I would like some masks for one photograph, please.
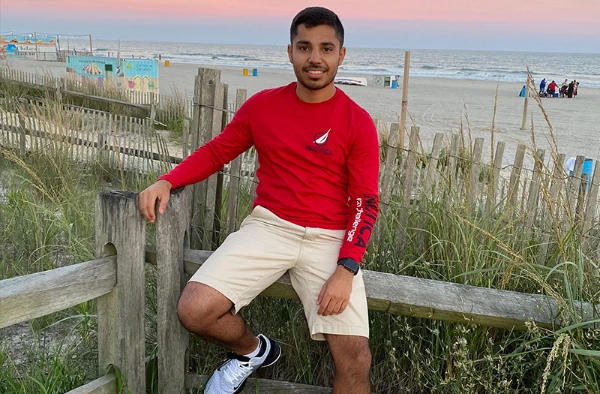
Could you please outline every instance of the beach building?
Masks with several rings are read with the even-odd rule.
[[[111,84],[117,88],[126,89],[131,92],[150,93],[159,94],[159,82],[158,61],[151,59],[143,59],[123,58],[96,56],[81,56],[71,55],[66,58],[67,76],[70,78],[82,81],[87,81],[92,80],[101,85],[106,84]]]
[[[58,55],[56,43],[57,35],[52,35],[33,33],[27,34],[12,34],[0,35],[0,59],[12,58],[17,59],[57,61]]]

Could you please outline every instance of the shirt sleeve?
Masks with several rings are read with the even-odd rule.
[[[339,254],[339,258],[351,258],[360,263],[364,255],[378,215],[379,207],[378,179],[379,173],[379,145],[376,127],[369,115],[365,113],[365,119],[355,136],[347,158],[347,163],[349,174],[349,180],[348,193],[349,197],[348,206],[348,222],[344,239]]]
[[[186,158],[172,170],[158,179],[161,180],[166,180],[171,183],[173,189],[189,185],[204,180],[214,173],[222,169],[224,165],[228,163],[247,150],[253,145],[253,137],[250,122],[251,107],[253,100],[251,98],[239,108],[231,122],[227,125],[221,133],[210,141],[196,150],[196,151]]]

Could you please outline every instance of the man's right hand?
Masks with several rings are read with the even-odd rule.
[[[160,201],[158,211],[161,215],[165,212],[170,196],[170,191],[172,187],[171,183],[165,180],[159,180],[147,188],[139,194],[138,201],[139,208],[144,217],[150,222],[152,223],[156,220],[155,208],[156,200]]]

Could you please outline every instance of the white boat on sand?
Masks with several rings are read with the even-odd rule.
[[[367,86],[367,79],[363,77],[335,77],[334,82],[336,84],[356,85],[357,86]]]

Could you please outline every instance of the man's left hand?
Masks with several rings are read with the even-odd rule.
[[[339,314],[343,312],[347,306],[349,301],[352,288],[352,283],[354,276],[354,274],[341,266],[337,266],[336,270],[324,284],[318,297],[317,304],[319,307],[317,314],[325,316]]]

